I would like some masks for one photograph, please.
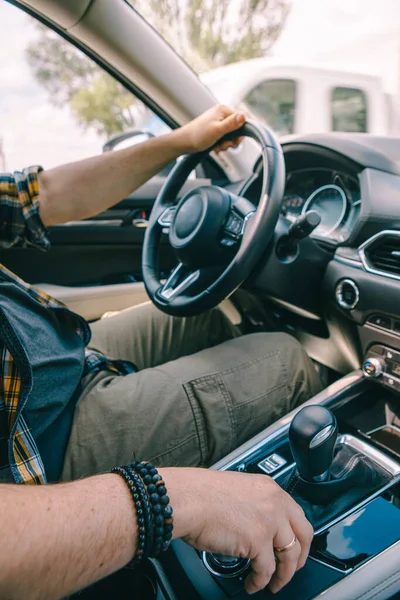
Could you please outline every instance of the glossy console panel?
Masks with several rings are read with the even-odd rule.
[[[358,510],[315,537],[311,549],[311,557],[333,568],[346,573],[361,565],[394,544],[400,538],[400,485],[397,484]]]

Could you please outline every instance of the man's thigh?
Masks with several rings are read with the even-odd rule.
[[[319,383],[314,369],[303,349],[294,339],[285,334],[261,333],[241,337],[190,356],[184,357],[161,366],[124,377],[100,375],[90,391],[78,402],[64,466],[62,479],[71,479],[111,469],[115,465],[138,459],[150,460],[160,466],[205,466],[211,464],[319,390]]]
[[[129,360],[135,363],[139,369],[147,369],[202,350],[238,336],[240,332],[218,308],[194,317],[179,318],[166,315],[149,302],[141,305],[124,310],[108,318],[103,319],[92,324],[92,338],[90,346],[101,351],[108,356],[122,360]]]

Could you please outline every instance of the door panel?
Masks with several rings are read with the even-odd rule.
[[[0,54],[0,76],[7,84],[11,70],[21,83],[16,94],[12,86],[3,85],[0,108],[7,117],[1,121],[1,135],[5,150],[0,156],[0,168],[5,171],[17,171],[28,165],[40,164],[46,169],[98,154],[106,141],[117,132],[126,132],[135,129],[145,130],[157,136],[171,129],[146,105],[69,41],[60,37],[43,24],[39,26],[33,17],[26,14],[20,8],[0,3],[1,17],[16,34],[8,40],[7,53]],[[141,255],[146,223],[155,199],[165,181],[165,169],[134,193],[110,209],[83,222],[73,222],[49,228],[51,248],[47,253],[33,248],[0,249],[0,262],[29,283],[40,284],[91,320],[106,311],[117,310],[144,300],[146,296],[141,281]],[[207,159],[196,170],[197,179],[191,175],[180,194],[200,185],[208,185],[211,177],[215,183],[222,183],[227,180],[214,161]],[[160,269],[166,275],[176,261],[165,238],[160,253]],[[78,110],[82,105],[80,93],[84,90],[91,109],[90,114]],[[107,90],[105,105],[97,93],[98,85]],[[43,59],[47,67],[48,77],[41,77]],[[48,53],[48,46],[55,51]],[[71,186],[71,197],[75,192]]]
[[[43,291],[60,300],[65,304],[73,311],[79,314],[89,321],[98,319],[105,313],[112,311],[119,311],[129,307],[136,306],[149,300],[143,283],[133,283],[99,286],[80,286],[72,287],[38,283],[38,285]]]
[[[69,223],[49,228],[49,235],[52,246],[47,253],[31,248],[13,248],[6,250],[0,250],[0,262],[28,282],[36,284],[40,282],[59,285],[76,286],[117,284],[141,281],[141,253],[145,230],[145,218],[135,219],[135,214],[147,217],[157,195],[165,180],[161,177],[155,177],[133,194],[111,209],[87,221]],[[160,265],[161,270],[166,272],[173,267],[175,259],[165,238],[162,245]],[[186,182],[181,191],[181,195],[194,187],[210,184],[210,180],[202,178]]]

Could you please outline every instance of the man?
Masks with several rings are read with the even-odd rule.
[[[218,310],[192,319],[169,318],[148,306],[119,313],[92,326],[92,337],[87,323],[53,299],[33,289],[2,267],[0,272],[1,412],[0,478],[2,482],[35,483],[73,479],[106,471],[119,464],[145,459],[164,467],[209,465],[320,389],[312,364],[299,344],[284,334],[261,334],[239,337],[239,332]],[[115,475],[103,475],[75,483],[38,488],[0,486],[1,532],[9,550],[0,562],[0,596],[43,598],[59,597],[90,583],[128,562],[134,553],[136,533],[128,496]],[[48,249],[46,226],[89,217],[115,204],[180,155],[214,146],[221,137],[245,123],[245,115],[217,106],[180,129],[128,149],[46,171],[35,167],[0,179],[0,217],[3,246],[26,244]],[[298,506],[268,478],[185,469],[162,469],[168,487],[176,519],[175,534],[196,546],[251,557],[254,570],[247,584],[249,592],[264,587],[274,572],[271,588],[276,592],[306,560],[311,530]],[[286,557],[275,564],[273,547],[288,546],[295,535],[298,541]],[[230,513],[227,517],[218,498],[226,497]],[[221,144],[217,150],[237,145],[238,141]]]

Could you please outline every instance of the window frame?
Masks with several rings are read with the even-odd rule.
[[[123,86],[163,121],[173,130],[179,127],[178,123],[144,92],[137,86],[123,75],[100,56],[85,44],[71,36],[68,31],[60,27],[55,23],[17,0],[5,0],[5,1],[26,13],[37,21],[48,27],[83,53]]]
[[[147,107],[151,111],[163,121],[172,131],[180,127],[180,124],[139,87],[106,61],[103,57],[79,40],[75,38],[66,30],[53,21],[17,0],[4,0],[14,6],[45,26],[49,28],[86,55],[88,58],[92,59],[97,66],[101,68],[123,86]],[[196,177],[200,178],[205,177],[228,180],[226,173],[222,166],[216,162],[211,155],[207,155],[195,169]],[[131,9],[135,9],[128,3]]]

